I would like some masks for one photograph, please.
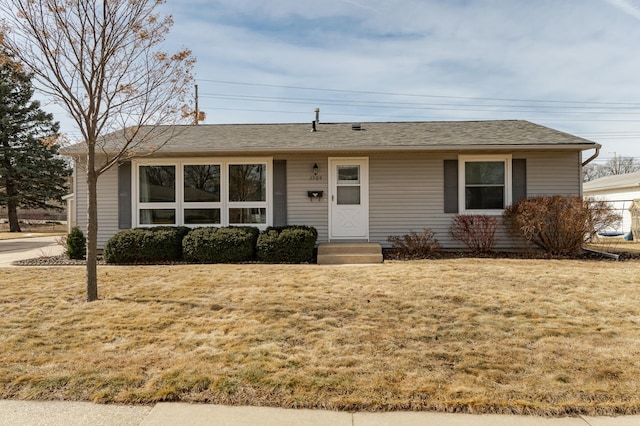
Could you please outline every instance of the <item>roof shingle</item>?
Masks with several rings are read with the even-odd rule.
[[[163,126],[144,128],[152,137],[149,142],[137,148],[142,151],[154,149],[171,135],[158,151],[158,155],[181,154],[201,155],[206,154],[244,152],[248,151],[260,153],[326,151],[376,151],[483,149],[561,148],[581,150],[599,147],[598,143],[523,120],[500,120],[496,121],[405,122],[363,122],[360,130],[352,130],[352,123],[319,123],[316,132],[311,132],[311,123],[283,124],[223,124],[188,126]],[[123,132],[114,132],[104,137],[103,147],[106,152],[115,152],[124,141]],[[69,156],[87,151],[83,143],[66,148],[63,152]]]

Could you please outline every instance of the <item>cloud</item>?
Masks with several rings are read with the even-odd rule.
[[[296,0],[189,0],[163,4],[164,10],[174,16],[175,26],[167,37],[168,51],[185,46],[192,49],[198,60],[196,67],[201,109],[207,111],[207,123],[298,122],[310,120],[315,106],[320,106],[322,117],[335,121],[523,118],[573,133],[637,132],[640,142],[640,121],[599,121],[640,117],[640,107],[631,110],[639,114],[611,117],[603,107],[603,113],[566,113],[566,109],[520,108],[500,109],[485,106],[493,103],[467,98],[495,98],[574,101],[579,102],[639,102],[640,59],[636,46],[640,33],[640,0],[582,0],[578,2],[507,0]],[[604,150],[640,156],[640,143],[633,140],[613,141]],[[377,95],[370,92],[437,96],[430,98]],[[291,87],[344,90],[348,92],[295,89]],[[430,105],[408,108],[410,102]],[[227,81],[239,84],[222,84],[213,81]]]
[[[604,0],[608,3],[621,10],[625,13],[640,20],[640,4],[631,0]]]

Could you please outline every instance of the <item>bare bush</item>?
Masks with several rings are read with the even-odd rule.
[[[592,239],[600,231],[620,221],[620,215],[614,212],[608,203],[602,201],[586,200],[577,196],[542,196],[528,199],[508,207],[505,211],[503,216],[508,228],[513,234],[522,236],[529,241],[552,255],[575,255],[581,253],[584,242]]]
[[[498,220],[495,216],[483,215],[458,215],[454,217],[450,230],[450,234],[452,238],[464,244],[473,251],[479,253],[486,253],[492,251],[496,244],[496,240],[495,236],[498,224]]]
[[[408,259],[419,259],[429,257],[441,249],[441,245],[435,237],[435,233],[430,228],[425,228],[420,232],[412,231],[408,234],[400,236],[389,236],[387,239],[391,244],[394,251],[399,258]]]

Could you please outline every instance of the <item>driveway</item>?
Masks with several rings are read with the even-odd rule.
[[[59,237],[53,236],[47,237],[24,238],[5,240],[0,240],[0,267],[9,266],[15,261],[40,257],[45,256],[55,256],[64,253],[64,247],[58,244]]]

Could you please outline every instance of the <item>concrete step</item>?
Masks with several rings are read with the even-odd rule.
[[[318,246],[318,250],[317,263],[325,265],[334,264],[358,264],[383,263],[383,258],[381,245],[376,243],[323,243]]]

